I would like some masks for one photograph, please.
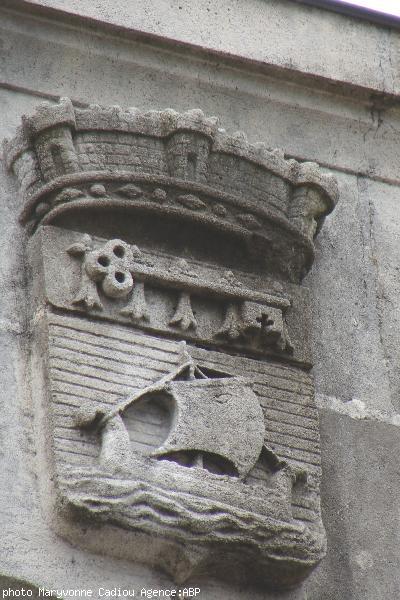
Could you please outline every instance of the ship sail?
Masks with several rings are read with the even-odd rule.
[[[234,468],[232,473],[243,479],[257,462],[262,450],[265,434],[263,412],[258,399],[252,389],[248,380],[215,371],[209,379],[194,362],[191,358],[184,355],[185,360],[172,371],[153,384],[144,388],[133,396],[126,399],[112,411],[103,416],[99,424],[105,434],[112,423],[120,420],[131,407],[146,398],[161,394],[172,400],[172,423],[166,441],[149,455],[161,459],[184,459],[185,463],[175,460],[181,464],[210,467],[210,462],[216,461]],[[102,435],[103,445],[108,446],[110,442],[106,435]],[[222,474],[228,474],[228,470],[222,470]],[[218,472],[209,468],[213,473]],[[202,459],[206,460],[205,466]]]
[[[221,457],[234,465],[239,477],[245,477],[257,461],[261,452],[264,440],[265,430],[262,410],[257,397],[246,380],[239,377],[224,377],[209,379],[197,379],[186,381],[171,381],[165,390],[173,397],[176,406],[174,423],[166,442],[153,454],[160,457],[172,453],[186,451],[196,451]]]

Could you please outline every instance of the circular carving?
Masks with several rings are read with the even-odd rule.
[[[132,249],[126,242],[117,239],[109,241],[101,248],[88,253],[85,263],[85,268],[87,273],[92,280],[96,282],[102,282],[102,288],[107,297],[114,298],[122,297],[129,294],[133,287],[133,279],[130,270],[133,260],[133,253]]]
[[[93,196],[97,197],[101,197],[106,195],[106,190],[103,184],[95,184],[90,187],[90,192]]]
[[[102,286],[104,293],[111,298],[117,298],[126,296],[133,289],[133,279],[131,274],[129,271],[120,269],[112,265],[103,281]]]

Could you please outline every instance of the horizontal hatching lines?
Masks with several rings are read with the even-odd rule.
[[[246,479],[246,483],[251,483],[254,481],[258,482],[263,482],[263,483],[267,482],[269,477],[269,473],[267,471],[263,466],[256,463],[256,464],[251,470],[248,474]]]
[[[75,420],[74,415],[78,409],[82,406],[82,400],[84,399],[67,396],[60,394],[59,397],[55,403],[53,414],[58,420],[57,422],[64,427],[75,427]],[[161,420],[157,419],[155,416],[147,414],[143,414],[139,411],[135,414],[134,421],[138,423],[142,423],[148,426],[158,426],[161,424]],[[128,423],[130,421],[128,412],[128,418],[125,411],[125,418]],[[71,399],[71,402],[65,403],[63,398]],[[108,409],[109,405],[104,408]]]
[[[297,508],[301,508],[314,511],[319,511],[320,505],[319,498],[312,496],[305,495],[299,496],[294,495],[292,502],[292,506]]]
[[[292,462],[296,462],[303,467],[307,467],[308,465],[312,465],[318,467],[321,465],[320,454],[316,452],[310,452],[302,450],[297,448],[293,448],[289,445],[280,444],[276,442],[269,444],[270,448],[276,452],[279,457],[286,458]]]
[[[117,390],[121,388],[128,390],[131,388],[139,388],[148,385],[161,377],[157,376],[150,376],[153,374],[140,370],[142,376],[135,377],[134,375],[129,376],[124,374],[115,373],[111,370],[107,370],[93,366],[84,364],[77,361],[73,361],[63,358],[62,359],[51,357],[50,364],[50,369],[82,376],[88,380],[94,380],[97,382],[103,382],[107,384],[115,385]]]
[[[55,438],[59,440],[66,440],[75,442],[78,444],[99,447],[99,439],[96,435],[81,431],[73,427],[68,427],[58,424],[54,427],[55,434]]]
[[[113,352],[112,350],[97,347],[90,344],[86,344],[63,338],[54,338],[53,342],[50,348],[51,356],[67,359],[79,363],[94,366],[122,374],[134,375],[137,369],[145,365],[153,371],[163,373],[173,368],[175,363],[171,364],[169,360],[165,361],[149,356],[142,354],[140,349],[134,354],[126,356],[118,352]]]
[[[202,364],[210,368],[220,367],[224,370],[231,370],[245,374],[252,374],[260,376],[264,379],[266,377],[277,377],[291,381],[296,381],[313,390],[313,382],[310,374],[296,367],[274,363],[257,361],[253,359],[224,355],[222,359],[220,354],[216,352],[207,352],[197,348],[193,350],[194,357]]]
[[[293,425],[303,430],[319,431],[319,425],[315,415],[311,416],[308,412],[304,415],[295,414],[281,405],[279,407],[270,405],[263,402],[262,404],[267,410],[265,412],[265,416],[268,421],[272,421],[278,424],[282,423],[284,425]]]
[[[294,518],[301,520],[311,521],[316,521],[320,516],[320,509],[319,500],[305,496],[299,497],[294,496],[292,500],[292,509]]]
[[[58,392],[52,394],[53,406],[54,404],[53,416],[57,417],[66,417],[71,418],[71,413],[75,412],[76,409],[80,407],[85,403],[87,399],[85,397],[73,396],[63,393]]]
[[[71,399],[81,398],[82,401],[93,400],[106,404],[114,405],[118,400],[126,397],[127,395],[126,390],[123,395],[114,392],[99,390],[90,385],[82,385],[82,383],[78,383],[65,379],[65,373],[63,377],[53,373],[51,380],[51,392],[57,394],[57,397],[60,394],[71,397]]]
[[[84,433],[73,427],[67,427],[57,423],[54,428],[54,444],[55,450],[67,453],[68,461],[70,460],[71,455],[83,456],[86,461],[88,457],[96,463],[100,447],[100,442],[96,434],[85,432]]]
[[[154,444],[150,443],[148,440],[137,438],[136,440],[131,442],[131,447],[134,452],[136,452],[141,455],[150,455],[155,448]]]
[[[115,372],[126,373],[135,373],[135,367],[143,367],[144,364],[156,372],[164,372],[172,369],[175,364],[169,360],[162,360],[151,355],[142,354],[142,349],[137,349],[137,351],[128,355],[111,349],[97,346],[90,343],[84,343],[67,338],[55,337],[52,341],[50,348],[51,355],[59,357],[63,357],[86,364],[96,365],[105,369],[110,369]]]
[[[308,452],[318,457],[320,453],[320,449],[318,441],[314,441],[306,439],[300,437],[274,431],[267,428],[265,438],[268,444],[269,445],[274,444],[278,444],[282,447],[289,448],[295,450],[303,450]]]
[[[274,387],[273,382],[264,382],[254,381],[253,389],[260,397],[260,401],[265,396],[271,399],[274,399],[300,406],[309,407],[315,410],[315,405],[312,396],[299,393],[295,391],[290,391]]]
[[[268,415],[268,411],[271,409],[287,414],[297,415],[311,420],[316,423],[318,423],[318,413],[316,408],[308,406],[299,405],[282,398],[269,398],[269,390],[267,395],[259,396],[260,404],[265,410],[265,414]]]
[[[71,414],[71,410],[77,409],[90,402],[96,401],[99,406],[107,409],[114,406],[118,401],[120,397],[112,397],[108,394],[102,395],[95,391],[91,390],[81,389],[62,381],[58,381],[52,380],[52,398],[53,408],[62,414]]]
[[[134,360],[140,357],[153,364],[156,369],[158,364],[165,365],[175,365],[178,361],[178,355],[151,350],[146,347],[138,345],[126,345],[116,344],[112,342],[101,344],[97,339],[85,335],[81,337],[75,336],[71,337],[65,335],[61,332],[56,335],[53,332],[50,338],[50,347],[54,345],[63,348],[77,352],[117,360],[124,364],[141,364]]]
[[[292,425],[285,423],[275,421],[271,419],[266,418],[265,425],[267,431],[273,433],[278,433],[292,437],[298,439],[302,439],[314,442],[318,444],[320,436],[318,430],[305,429],[297,425]]]
[[[56,333],[60,333],[73,338],[83,336],[97,339],[98,343],[108,345],[113,342],[129,348],[139,346],[166,353],[176,354],[180,352],[179,345],[175,342],[141,334],[118,326],[99,323],[95,323],[82,319],[67,317],[51,314],[49,316],[50,328]]]
[[[137,450],[139,446],[144,444],[151,445],[153,449],[159,448],[167,437],[171,424],[171,413],[168,406],[163,402],[156,399],[153,401],[142,399],[127,409],[123,415],[123,420],[128,431],[131,443],[133,449]]]
[[[133,421],[128,422],[124,419],[130,438],[132,442],[139,441],[142,443],[146,443],[153,446],[154,448],[158,448],[161,444],[163,440],[166,436],[160,436],[160,429],[153,428],[147,428],[145,424]]]
[[[55,428],[55,448],[59,450],[84,456],[89,456],[97,459],[100,449],[100,441],[92,437],[82,437],[81,432],[72,428],[57,425]],[[131,447],[133,451],[145,454],[149,454],[153,450],[158,447],[159,435],[144,430],[140,432],[137,428],[134,430],[129,429],[129,433],[131,437]]]
[[[210,361],[204,360],[201,361],[201,365],[211,369],[219,369],[223,372],[227,370],[231,371],[233,373],[248,377],[261,386],[265,386],[274,388],[278,390],[287,391],[296,394],[300,397],[313,398],[314,388],[307,382],[297,380],[295,376],[291,377],[282,377],[276,373],[264,373],[259,370],[247,369],[245,365],[232,365],[228,367],[223,359]]]
[[[58,335],[53,338],[50,347],[50,370],[52,377],[53,391],[65,391],[70,394],[76,393],[91,399],[106,401],[103,395],[109,395],[111,400],[116,397],[124,397],[156,381],[171,370],[178,360],[178,356],[166,352],[152,351],[145,347],[145,355],[142,354],[143,347],[119,345],[119,349],[115,349],[112,344],[103,347],[98,345],[96,338],[91,339],[86,333],[78,332],[82,339],[69,338]],[[62,383],[77,387],[75,392],[69,388],[59,388]]]
[[[300,403],[307,404],[312,406],[314,403],[313,398],[313,394],[309,389],[305,388],[300,384],[287,381],[279,381],[273,378],[258,378],[254,377],[254,382],[260,390],[266,389],[276,390],[275,392],[276,396],[283,396],[287,393],[292,395],[294,401]]]
[[[298,382],[312,390],[313,390],[313,384],[310,375],[296,368],[285,367],[268,362],[255,361],[250,359],[244,359],[240,357],[227,356],[221,357],[214,354],[213,358],[208,360],[204,356],[204,362],[210,363],[210,367],[217,364],[232,369],[239,370],[263,377],[277,377],[284,380]]]
[[[110,394],[116,396],[123,397],[137,389],[133,384],[131,388],[122,385],[118,385],[112,382],[107,382],[95,377],[91,377],[87,375],[80,375],[72,370],[60,369],[61,368],[51,366],[50,368],[51,378],[55,381],[68,383],[80,387],[102,393]]]
[[[97,462],[97,458],[93,456],[88,455],[76,450],[65,449],[61,447],[55,447],[54,451],[58,464],[63,463],[67,464],[68,466],[75,465],[80,468],[85,467],[92,467],[96,466]]]
[[[54,440],[54,445],[56,450],[61,450],[69,453],[78,454],[83,456],[87,456],[93,458],[97,458],[99,450],[96,446],[87,444],[85,445],[73,440],[55,437]]]
[[[65,428],[75,428],[76,420],[75,416],[78,410],[85,401],[85,399],[72,397],[61,394],[57,394],[53,406],[53,415],[58,426]],[[161,417],[157,415],[150,414],[146,411],[137,410],[134,419],[134,424],[145,425],[150,431],[152,427],[158,428],[164,420]],[[129,423],[131,419],[129,413],[125,413],[125,420],[127,427],[130,427]],[[111,407],[107,404],[103,407],[107,410]],[[139,408],[139,402],[136,406]]]
[[[156,428],[160,426],[167,421],[169,424],[169,410],[163,408],[163,405],[158,402],[153,402],[144,400],[140,400],[130,407],[124,412],[124,418],[127,423],[136,422],[143,423],[149,426],[153,426]]]
[[[86,402],[93,402],[105,408],[115,406],[123,399],[154,382],[173,369],[179,360],[180,349],[178,343],[158,339],[106,324],[92,323],[86,320],[50,315],[50,369],[54,408],[57,425],[67,430],[71,425],[71,414]],[[211,359],[203,350],[191,349],[201,365],[247,376],[252,379],[266,417],[266,441],[281,456],[301,464],[320,466],[319,447],[318,414],[314,404],[312,381],[309,374],[295,367],[260,362],[243,358],[226,356],[213,352]],[[155,447],[161,424],[157,416],[137,410],[134,418],[126,418],[132,444],[145,448]],[[78,440],[68,440],[73,444]]]

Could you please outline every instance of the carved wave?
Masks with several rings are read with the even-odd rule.
[[[113,478],[97,472],[97,475],[77,474],[59,482],[63,501],[81,512],[105,522],[112,523],[129,530],[140,530],[149,533],[156,533],[187,543],[206,544],[243,545],[249,552],[256,551],[261,554],[266,562],[283,562],[289,567],[311,569],[324,557],[326,549],[324,537],[319,530],[317,523],[313,529],[295,521],[284,521],[204,498],[163,489],[142,481]]]

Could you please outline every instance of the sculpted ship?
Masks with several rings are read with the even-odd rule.
[[[26,251],[30,263],[32,346],[30,355],[33,407],[45,444],[38,449],[47,460],[38,474],[56,531],[77,546],[163,568],[178,582],[206,574],[270,588],[288,588],[299,584],[325,555],[326,540],[320,512],[319,489],[321,474],[318,416],[314,400],[309,333],[311,326],[309,292],[300,283],[314,261],[314,239],[337,200],[337,183],[314,163],[300,163],[263,144],[250,144],[243,134],[228,135],[214,118],[208,118],[200,111],[147,111],[96,106],[77,108],[66,98],[55,105],[41,105],[33,116],[25,117],[14,139],[5,144],[6,162],[19,181],[23,203],[21,220],[31,237]]]
[[[130,452],[131,440],[123,419],[124,414],[134,422],[138,404],[141,404],[142,419],[148,405],[153,405],[153,410],[160,413],[159,431],[152,431],[153,445],[158,432],[159,442],[167,431],[167,437],[158,448],[147,450],[148,456],[169,460],[188,467],[196,466],[219,475],[225,474],[243,479],[255,464],[260,455],[265,433],[262,410],[256,395],[252,391],[244,378],[224,376],[215,372],[210,380],[190,359],[151,386],[147,387],[102,418],[100,424],[103,429],[101,456],[100,462],[109,466],[114,460],[116,466],[131,472],[134,455]],[[187,381],[175,379],[186,375]],[[113,433],[118,429],[119,437]]]
[[[197,563],[202,566],[205,549],[211,544],[219,552],[219,545],[241,544],[241,560],[251,574],[256,556],[259,571],[260,547],[269,583],[277,582],[284,571],[287,577],[295,565],[296,575],[307,570],[322,551],[318,536],[304,535],[304,528],[293,517],[293,487],[307,483],[307,473],[302,469],[293,467],[265,445],[265,431],[263,411],[248,379],[213,370],[207,373],[199,368],[184,348],[178,367],[148,387],[123,401],[111,411],[94,413],[90,406],[82,407],[77,419],[78,427],[100,431],[101,443],[99,463],[103,471],[69,472],[68,495],[70,503],[79,510],[109,521],[116,498],[126,498],[118,510],[118,521],[123,516],[133,525],[151,532],[166,532],[186,547],[191,562],[181,560],[174,577],[183,582]],[[175,489],[173,504],[168,499],[169,489]],[[142,500],[145,495],[147,510],[143,511]],[[112,483],[106,473],[115,473]],[[207,549],[207,570],[211,569]],[[259,573],[252,573],[259,580]]]

